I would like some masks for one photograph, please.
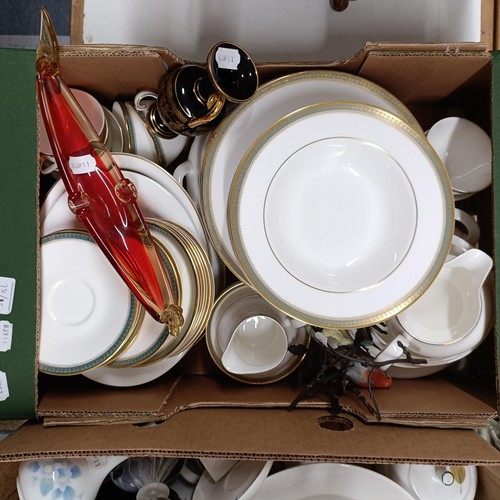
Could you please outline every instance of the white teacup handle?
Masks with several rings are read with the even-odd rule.
[[[157,101],[158,95],[151,91],[141,91],[136,94],[134,101],[134,106],[137,112],[144,112],[148,109],[150,104],[145,103],[142,101]]]
[[[287,326],[289,326],[296,329],[302,328],[302,327],[306,326],[306,323],[301,320],[297,319],[287,316],[286,315],[283,319],[283,323]]]
[[[186,180],[186,189],[196,206],[199,207],[201,200],[201,194],[195,165],[193,163],[190,159],[188,159],[176,167],[173,173],[173,177],[184,187],[184,180]]]
[[[455,234],[463,239],[473,246],[477,244],[479,240],[481,231],[478,223],[471,215],[461,209],[455,208]]]
[[[56,162],[54,157],[42,154],[40,154],[40,173],[43,175],[48,175],[58,170],[58,166]]]
[[[398,359],[402,357],[404,353],[403,348],[398,344],[401,344],[406,347],[409,347],[409,342],[403,334],[399,334],[380,351],[378,355],[375,356],[374,360],[377,362],[385,362],[391,360]],[[388,364],[379,368],[383,370],[387,370],[390,366],[390,364]]]

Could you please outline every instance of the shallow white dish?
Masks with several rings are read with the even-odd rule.
[[[395,116],[379,108],[353,103],[325,103],[304,108],[280,120],[261,136],[243,159],[234,177],[230,198],[230,234],[237,259],[248,281],[268,301],[291,316],[316,326],[349,328],[373,324],[393,316],[417,299],[430,285],[443,265],[451,242],[453,223],[453,201],[447,175],[439,159],[422,135]]]
[[[42,237],[41,254],[41,327],[39,358],[40,371],[56,374],[68,374],[79,373],[97,366],[107,361],[117,351],[124,346],[136,327],[139,319],[139,304],[126,285],[117,274],[89,235],[76,233],[63,232]]]
[[[206,148],[201,174],[201,203],[208,232],[215,248],[229,269],[241,280],[245,280],[232,246],[228,220],[228,203],[232,179],[239,163],[248,149],[268,127],[287,114],[308,105],[329,101],[342,101],[359,102],[378,106],[393,113],[404,120],[417,130],[421,131],[419,124],[405,106],[389,92],[368,80],[349,74],[332,71],[308,71],[285,76],[262,85],[251,100],[240,105],[228,115],[214,132]]]
[[[322,463],[315,463],[292,467],[268,476],[264,481],[261,487],[252,498],[252,500],[360,500],[375,498],[387,500],[414,500],[410,494],[394,481],[372,470],[357,466],[344,464]]]
[[[248,461],[242,460],[232,467],[222,478],[217,481],[213,480],[207,470],[202,474],[195,488],[193,495],[192,500],[232,500],[236,498],[240,500],[249,500],[255,497],[252,495],[258,490],[268,474],[273,462],[271,461]]]

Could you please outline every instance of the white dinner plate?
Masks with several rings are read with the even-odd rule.
[[[422,133],[419,124],[407,108],[393,95],[377,85],[360,77],[341,72],[329,71],[306,71],[278,78],[261,86],[251,100],[240,105],[225,118],[214,132],[205,149],[205,154],[201,172],[201,204],[208,232],[215,249],[227,266],[240,280],[247,281],[242,272],[231,243],[228,219],[228,203],[232,179],[240,161],[248,149],[268,127],[284,116],[305,106],[328,101],[342,101],[359,102],[374,105],[391,112]]]
[[[322,463],[300,465],[289,468],[268,476],[261,487],[252,498],[252,500],[362,500],[377,498],[388,500],[414,500],[412,496],[394,481],[372,470],[357,466],[344,464]]]
[[[112,155],[125,176],[131,180],[135,185],[139,194],[138,203],[144,217],[155,217],[167,219],[180,225],[186,229],[199,241],[203,248],[207,249],[207,240],[201,220],[191,199],[184,189],[170,174],[153,162],[135,155],[124,153],[118,153]],[[78,228],[84,228],[83,224],[78,221],[67,205],[67,193],[61,179],[58,180],[50,190],[41,208],[40,218],[42,236],[61,229]]]
[[[139,303],[115,271],[90,235],[83,233],[60,232],[42,238],[41,253],[41,328],[39,358],[40,370],[47,373],[65,375],[79,373],[102,364],[124,346],[134,332],[139,320],[138,311]]]
[[[451,242],[453,227],[453,200],[447,175],[439,158],[421,134],[391,113],[369,105],[337,102],[308,106],[280,120],[261,136],[243,159],[234,177],[230,198],[230,234],[237,259],[248,281],[267,300],[290,316],[320,327],[351,328],[377,323],[395,315],[415,301],[432,283],[445,261]]]

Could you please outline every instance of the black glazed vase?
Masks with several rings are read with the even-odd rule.
[[[228,102],[237,104],[249,100],[256,92],[258,85],[258,74],[254,63],[249,55],[241,48],[231,42],[220,42],[212,47],[207,58],[206,67],[194,64],[186,64],[168,73],[159,86],[156,103],[150,106],[148,113],[149,121],[154,132],[163,137],[170,138],[178,134],[192,136],[203,134],[215,128],[224,116]]]

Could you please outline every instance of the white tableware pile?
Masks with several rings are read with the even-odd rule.
[[[111,385],[136,385],[152,380],[172,368],[205,332],[208,349],[216,365],[229,376],[248,383],[270,383],[296,370],[302,359],[287,352],[289,344],[308,344],[305,324],[321,328],[355,329],[372,326],[374,358],[399,343],[428,362],[424,365],[395,365],[389,370],[392,376],[413,377],[431,374],[466,356],[484,340],[492,325],[493,312],[490,257],[477,247],[481,231],[476,218],[454,204],[488,187],[491,182],[491,147],[488,135],[474,123],[461,118],[442,119],[425,133],[413,115],[396,97],[379,86],[358,76],[332,71],[306,71],[278,78],[260,86],[255,96],[229,113],[212,133],[195,138],[187,155],[187,137],[161,139],[149,130],[143,110],[131,101],[114,101],[111,111],[100,106],[94,120],[125,175],[138,187],[139,204],[163,250],[163,258],[192,327],[185,343],[172,341],[171,336],[142,313],[135,299],[101,270],[99,259],[67,205],[64,188],[59,180],[49,192],[41,208],[42,259],[42,318],[40,358],[41,371],[56,374],[82,373],[95,381]],[[226,268],[238,282],[224,291]],[[50,150],[42,149],[45,169],[50,171]],[[107,319],[104,310],[115,311]]]
[[[319,327],[349,329],[382,324],[382,328],[372,329],[375,343],[372,353],[376,358],[388,345],[400,342],[410,348],[410,353],[427,364],[396,364],[389,373],[397,377],[418,377],[435,373],[472,352],[491,330],[493,321],[492,260],[485,252],[476,248],[480,238],[480,227],[476,218],[454,204],[465,198],[458,192],[467,186],[467,197],[487,187],[491,181],[491,144],[484,131],[468,122],[466,135],[460,126],[460,142],[454,133],[448,133],[445,147],[438,147],[439,123],[425,135],[414,117],[395,97],[364,79],[340,73],[315,71],[286,76],[262,85],[253,99],[232,111],[209,138],[196,138],[187,171],[196,182],[191,192],[199,204],[214,247],[231,272],[283,315]],[[220,360],[229,342],[213,329],[206,330],[209,350],[221,370],[229,372]],[[467,155],[455,154],[455,147],[476,142]],[[426,324],[418,334],[416,325],[424,317]],[[462,124],[463,119],[447,121]],[[464,182],[450,184],[456,178]]]
[[[46,373],[69,375],[78,373],[103,384],[117,386],[131,386],[146,383],[170,370],[188,351],[203,334],[215,295],[213,268],[209,258],[208,241],[199,215],[189,195],[169,173],[153,162],[133,154],[115,153],[114,157],[127,177],[132,180],[141,194],[139,203],[168,270],[184,311],[184,325],[178,337],[173,337],[164,326],[147,316],[124,284],[109,268],[96,246],[83,231],[83,227],[68,208],[66,191],[60,179],[52,187],[41,208],[42,262],[41,284],[42,288],[41,314],[40,369]]]
[[[137,493],[137,499],[227,500],[281,500],[305,500],[318,498],[336,500],[363,500],[374,497],[389,500],[430,500],[437,499],[472,500],[476,494],[478,479],[476,466],[459,466],[412,464],[384,464],[366,467],[352,464],[335,463],[254,461],[205,458],[199,459],[111,456],[110,457],[56,458],[25,461],[20,465],[17,478],[17,490],[21,500],[40,500],[46,497],[89,500],[112,494],[119,496],[120,492]]]

